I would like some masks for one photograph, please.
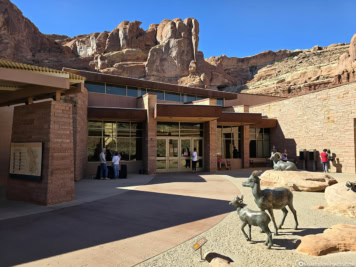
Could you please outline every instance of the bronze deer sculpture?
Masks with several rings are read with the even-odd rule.
[[[278,235],[278,229],[281,229],[283,225],[288,212],[286,207],[287,205],[292,212],[295,220],[295,230],[298,226],[297,213],[293,206],[293,194],[289,189],[285,188],[267,189],[261,190],[260,185],[260,180],[259,176],[261,175],[262,171],[254,171],[248,179],[247,181],[241,184],[245,187],[251,187],[254,198],[257,205],[262,211],[267,210],[269,213],[273,222],[275,229],[275,234]],[[273,212],[273,209],[281,209],[283,212],[283,217],[280,224],[278,228],[276,224]]]
[[[247,208],[247,205],[243,201],[243,195],[240,199],[238,196],[228,204],[235,207],[238,215],[242,223],[241,229],[247,241],[252,241],[251,232],[251,226],[259,226],[264,233],[266,233],[267,237],[265,244],[269,250],[273,246],[272,239],[272,234],[268,226],[271,220],[267,213],[264,211],[253,211]],[[249,235],[248,237],[244,229],[247,224],[249,227]]]

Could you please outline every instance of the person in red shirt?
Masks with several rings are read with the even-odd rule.
[[[321,159],[324,172],[328,172],[328,163],[329,159],[328,158],[327,149],[324,149],[322,153],[320,153],[320,155]]]

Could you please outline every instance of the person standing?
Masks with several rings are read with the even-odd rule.
[[[277,152],[277,150],[275,146],[273,144],[271,151],[271,155],[273,152],[273,154]]]
[[[287,149],[285,149],[283,154],[282,155],[282,161],[287,162],[288,158],[288,156]]]
[[[106,160],[106,152],[105,148],[103,148],[101,154],[100,152],[100,157],[101,173],[101,177],[105,179],[107,178],[108,174],[108,170]]]
[[[114,172],[114,179],[120,178],[119,177],[119,165],[121,157],[120,156],[117,151],[116,153],[115,151],[112,161]]]
[[[323,149],[323,151],[324,152],[320,153],[321,160],[322,162],[323,170],[324,172],[328,172],[328,163],[329,159],[327,151],[327,149]]]
[[[198,158],[197,151],[196,153],[196,148],[194,148],[194,150],[192,154],[192,168],[193,172],[196,172],[196,166]]]

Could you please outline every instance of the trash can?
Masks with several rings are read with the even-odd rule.
[[[123,164],[120,166],[119,177],[120,179],[124,179],[127,178],[127,165]]]

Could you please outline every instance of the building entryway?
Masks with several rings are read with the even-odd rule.
[[[192,161],[191,157],[195,147],[198,155],[197,172],[203,170],[203,137],[157,137],[157,172],[179,172],[192,171]]]

